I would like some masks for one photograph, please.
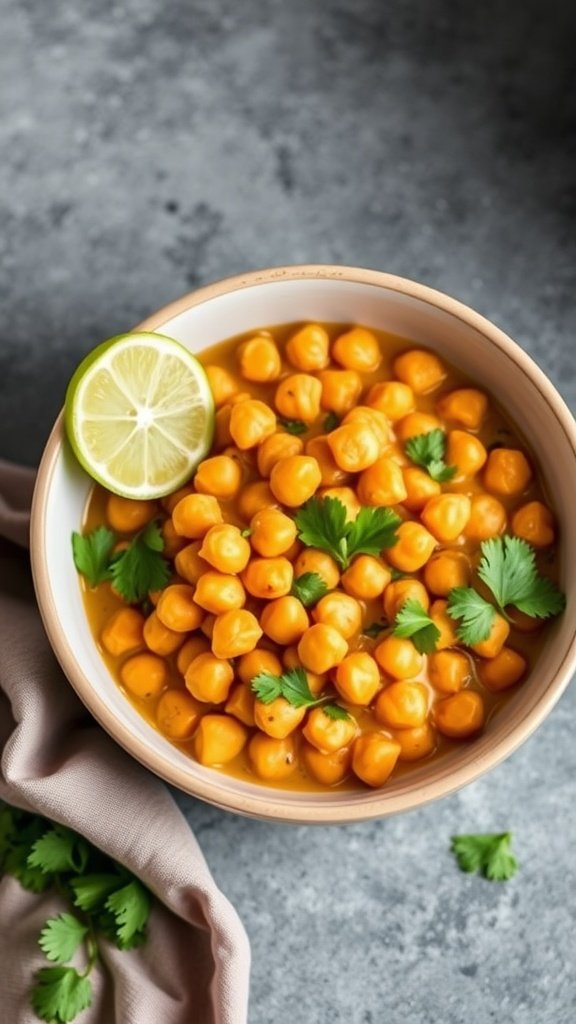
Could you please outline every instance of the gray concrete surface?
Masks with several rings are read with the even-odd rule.
[[[453,293],[497,322],[533,354],[574,408],[575,179],[574,6],[559,0],[472,4],[462,0],[290,0],[169,0],[92,0],[51,4],[36,0],[1,0],[0,143],[0,456],[35,463],[73,368],[85,350],[195,285],[248,268],[301,261],[349,262],[398,272]],[[568,1024],[576,1019],[575,856],[576,692],[573,687],[537,734],[506,764],[453,798],[395,820],[336,829],[292,829],[238,819],[187,799],[180,800],[222,888],[234,900],[250,934],[254,953],[251,1024],[486,1024]],[[499,886],[458,873],[447,850],[452,832],[513,828],[522,869],[514,882]]]

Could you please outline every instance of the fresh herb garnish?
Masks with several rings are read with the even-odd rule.
[[[324,419],[323,424],[324,433],[328,433],[336,429],[340,424],[340,419],[334,411],[330,411]]]
[[[382,619],[382,620],[374,622],[362,628],[362,634],[372,638],[376,638],[386,629],[388,624],[386,620]]]
[[[73,532],[72,539],[74,562],[77,570],[87,578],[92,587],[109,579],[121,597],[129,603],[141,603],[150,591],[162,589],[169,581],[171,571],[168,561],[163,557],[164,541],[159,523],[153,520],[134,536],[124,549],[114,554],[113,550],[118,538],[113,532],[104,527],[98,527],[85,536]]]
[[[288,433],[294,435],[300,435],[306,432],[309,428],[308,424],[301,420],[295,419],[282,419],[277,422],[281,428]]]
[[[110,578],[110,567],[112,550],[117,540],[115,533],[104,526],[98,526],[88,534],[84,536],[76,532],[72,533],[72,542],[74,563],[78,571],[84,575],[88,582],[93,587]]]
[[[394,582],[399,580],[408,578],[409,574],[400,570],[395,567],[390,567],[391,579]]]
[[[417,651],[421,654],[429,654],[435,651],[437,642],[441,635],[441,632],[418,600],[411,598],[405,602],[396,616],[393,632],[398,637],[411,639]]]
[[[455,475],[457,467],[448,465],[444,462],[446,450],[446,436],[443,430],[438,428],[423,434],[412,437],[405,443],[405,450],[410,459],[416,464],[426,469],[430,476],[437,482],[445,482],[449,480]]]
[[[452,836],[451,850],[456,857],[459,868],[464,872],[473,873],[479,873],[489,880],[502,881],[508,880],[514,876],[518,869],[518,863],[511,850],[512,832],[497,834],[473,834]]]
[[[344,569],[348,567],[353,557],[361,553],[372,555],[377,555],[384,549],[393,545],[397,539],[396,530],[402,520],[393,510],[383,507],[362,507],[356,518],[352,521],[347,520],[347,511],[342,502],[333,497],[319,498],[314,497],[308,500],[297,513],[295,520],[300,539],[305,545],[321,549],[329,553]]]
[[[137,878],[72,831],[38,816],[0,804],[0,872],[15,876],[25,888],[37,893],[53,887],[70,902],[70,909],[48,919],[41,930],[38,943],[49,961],[56,965],[37,970],[31,994],[31,1006],[40,1019],[55,1024],[71,1021],[92,1002],[92,986],[89,976],[99,956],[98,937],[103,934],[122,950],[145,942],[151,895]],[[82,947],[87,965],[81,972],[67,963]]]
[[[310,690],[306,673],[303,668],[297,667],[277,676],[270,673],[260,673],[251,680],[251,689],[262,703],[268,704],[281,696],[293,706],[297,708],[314,705],[319,702]]]
[[[336,704],[326,704],[322,707],[322,711],[332,720],[350,720],[351,716],[347,710],[340,705]]]
[[[305,607],[309,607],[313,605],[323,597],[328,592],[328,588],[323,578],[318,573],[308,572],[294,579],[291,590],[291,594],[299,599]]]
[[[474,589],[467,587],[458,587],[451,590],[448,595],[447,611],[450,617],[457,620],[462,620],[456,631],[457,638],[468,646],[472,646],[487,639],[490,634],[496,613],[495,608]]]

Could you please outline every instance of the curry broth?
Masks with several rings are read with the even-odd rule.
[[[113,613],[125,605],[107,583],[91,589],[82,576],[81,583],[86,614],[98,648],[111,674],[127,698],[152,727],[156,728],[156,707],[159,699],[141,700],[128,693],[120,682],[119,669],[126,656],[114,657],[105,650],[99,640],[103,628]],[[549,504],[534,458],[518,432],[491,397],[488,412],[476,435],[488,450],[497,447],[515,447],[525,452],[534,470],[532,481],[522,496],[497,496],[509,514],[518,504],[537,499]],[[294,774],[285,781],[264,782],[252,771],[246,746],[237,757],[219,769],[242,780],[292,790],[324,792],[327,787],[310,776],[300,761]],[[392,364],[398,353],[415,347],[413,341],[370,328],[379,340],[383,354],[382,364],[376,372],[362,374],[365,390],[378,381],[393,379]],[[258,331],[253,330],[207,348],[198,357],[203,364],[217,364],[239,378],[236,356],[238,346]],[[441,386],[430,394],[417,396],[417,411],[433,414],[439,397],[456,388],[473,387],[474,383],[443,359],[448,374]],[[521,651],[532,670],[543,641],[544,624],[530,633],[512,627],[508,642],[511,647]],[[484,701],[487,721],[507,703],[521,683],[501,693],[491,693],[478,680],[473,656],[467,653],[472,669],[472,679],[467,688],[481,692]],[[82,531],[88,531],[107,521],[105,512],[108,493],[96,484],[89,495]],[[393,772],[394,778],[403,775],[469,740],[452,740],[438,733],[435,751],[414,762],[398,762]],[[363,731],[382,731],[384,727],[376,721],[370,709],[354,707],[339,697],[339,701],[349,707]],[[246,390],[272,407],[277,382],[262,384],[246,381]],[[556,547],[537,552],[537,563],[557,581]],[[260,329],[272,334],[282,353],[287,337],[302,325],[293,323]],[[462,491],[470,496],[483,491],[480,480],[467,478],[450,484],[450,492]],[[175,654],[164,658],[169,666],[169,686],[185,691],[184,679],[177,668]],[[378,621],[383,617],[382,597],[366,602],[365,624]],[[220,501],[226,521],[245,528],[246,524],[234,508],[234,502]],[[361,636],[350,641],[349,649],[371,652],[380,640]],[[478,561],[478,544],[460,537],[457,542],[444,546],[471,554]],[[365,791],[365,785],[352,774],[334,788],[350,791]],[[415,678],[429,690],[431,704],[442,696],[428,682],[425,657],[424,668]],[[332,339],[350,328],[349,324],[323,324]],[[192,739],[181,741],[168,740],[194,759]],[[307,439],[323,432],[319,422],[306,435]],[[221,705],[205,704],[206,713],[221,709]],[[283,372],[299,372],[283,360]],[[276,649],[264,636],[258,645]],[[303,741],[299,728],[295,733],[297,749]],[[421,570],[408,575],[421,581],[423,574]],[[260,478],[255,470],[244,482]]]

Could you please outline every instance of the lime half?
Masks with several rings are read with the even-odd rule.
[[[112,492],[128,498],[150,499],[166,495],[182,485],[209,451],[214,431],[214,401],[207,377],[201,365],[185,347],[173,339],[155,333],[132,333],[109,339],[89,353],[72,376],[65,397],[65,426],[74,453],[89,475]]]

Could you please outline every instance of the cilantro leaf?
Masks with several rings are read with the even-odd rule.
[[[348,521],[346,507],[337,498],[314,498],[308,500],[297,513],[295,520],[300,539],[305,545],[321,549],[329,553],[342,568],[347,568],[354,556],[361,553],[377,555],[385,548],[392,546],[396,540],[396,530],[401,521],[400,517],[391,509],[382,507],[362,507],[354,521]]]
[[[36,867],[45,873],[53,873],[71,871],[82,873],[86,866],[89,851],[86,842],[79,836],[70,830],[58,825],[50,829],[34,843],[28,858],[28,866]]]
[[[448,595],[447,611],[450,617],[462,621],[455,632],[458,637],[465,645],[471,646],[485,640],[489,637],[496,613],[494,607],[488,602],[473,588],[463,587],[451,589]]]
[[[16,838],[19,818],[19,813],[13,808],[3,804],[0,808],[0,869],[1,869],[3,858],[9,851],[12,845],[12,841]]]
[[[105,908],[111,911],[115,918],[116,935],[120,944],[128,943],[137,933],[143,932],[149,917],[151,903],[149,891],[134,877],[129,883],[111,894],[106,901]]]
[[[337,704],[329,704],[331,703],[323,705],[322,710],[331,720],[347,720],[351,719],[351,716],[345,708]]]
[[[150,591],[158,590],[165,587],[170,577],[170,565],[162,555],[164,543],[158,522],[151,522],[131,540],[128,546],[111,564],[111,574],[114,588],[129,603],[137,603],[143,600]]]
[[[103,873],[86,874],[70,880],[70,884],[73,894],[73,903],[85,912],[91,912],[103,906],[109,895],[120,886],[121,880],[119,875],[115,873]]]
[[[363,635],[365,635],[371,638],[377,638],[387,627],[388,624],[385,619],[380,621],[371,623],[370,625],[363,627],[361,631]]]
[[[283,419],[279,421],[279,426],[288,433],[294,435],[300,435],[304,433],[309,429],[308,424],[301,420],[295,419]]]
[[[402,520],[392,509],[385,507],[362,507],[356,518],[350,525],[347,539],[349,560],[354,556],[360,553],[377,556],[383,549],[393,546],[397,539],[396,531]]]
[[[481,546],[482,556],[478,569],[478,575],[489,588],[502,610],[510,604],[527,614],[539,618],[546,618],[560,613],[565,606],[565,597],[551,580],[539,574],[537,569],[534,549],[521,538],[505,536],[484,541]]]
[[[260,673],[251,680],[251,689],[262,703],[268,704],[279,697],[283,697],[288,703],[297,708],[316,704],[317,700],[310,690],[306,673],[304,669],[298,667],[288,671],[280,676],[276,676],[269,673]]]
[[[446,434],[439,428],[424,434],[417,435],[408,439],[404,445],[406,453],[415,464],[425,468],[431,477],[438,482],[444,482],[452,478],[456,472],[456,467],[447,465],[444,460],[446,449]]]
[[[323,421],[323,430],[328,433],[336,429],[340,424],[340,419],[336,413],[332,411],[329,411]]]
[[[44,967],[36,973],[36,982],[31,995],[32,1007],[40,1019],[55,1024],[65,1024],[73,1019],[84,1009],[90,1006],[92,999],[92,987],[88,978],[81,975],[72,967]]]
[[[462,871],[470,873],[480,873],[489,880],[502,881],[509,880],[516,872],[518,868],[517,860],[511,850],[512,832],[497,834],[465,834],[452,837],[451,848],[456,857],[458,865]]]
[[[426,612],[421,603],[415,599],[407,599],[396,616],[393,632],[396,636],[403,638],[410,638],[416,649],[421,654],[429,654],[435,651],[437,642],[441,635],[441,631]]]
[[[62,913],[57,916],[47,920],[40,934],[39,945],[49,960],[64,963],[70,960],[88,932],[88,928],[76,917],[68,913]]]
[[[25,844],[17,844],[6,854],[3,865],[3,870],[8,874],[17,879],[22,887],[30,892],[43,893],[52,883],[51,877],[37,867],[28,866],[29,845]]]
[[[93,587],[110,578],[110,563],[112,551],[117,539],[115,533],[104,526],[98,526],[88,534],[84,536],[76,532],[72,533],[72,544],[74,563],[77,569]]]
[[[311,572],[307,572],[296,578],[293,582],[291,590],[291,594],[299,599],[305,607],[310,607],[318,601],[328,592],[328,588],[323,578],[317,573]]]

